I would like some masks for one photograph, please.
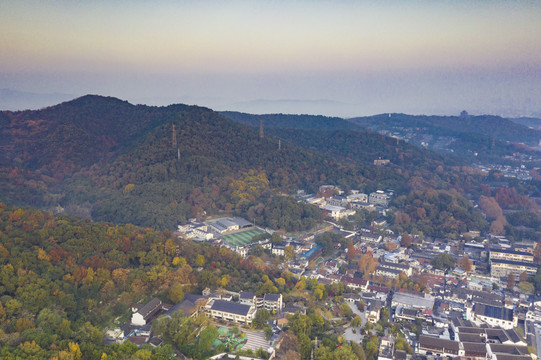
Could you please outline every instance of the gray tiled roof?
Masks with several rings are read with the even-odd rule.
[[[267,301],[278,301],[280,297],[280,295],[278,294],[265,294],[264,296],[264,300]]]
[[[234,314],[246,316],[250,310],[251,306],[223,300],[215,300],[211,307],[211,310],[226,312]]]
[[[162,302],[158,298],[154,298],[151,300],[141,308],[137,312],[142,315],[145,319],[149,316],[157,309],[162,305]]]

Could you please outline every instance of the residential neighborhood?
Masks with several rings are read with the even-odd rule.
[[[161,342],[148,331],[148,324],[161,316],[169,316],[177,310],[190,317],[203,314],[225,329],[237,326],[251,332],[249,336],[258,338],[271,358],[275,357],[287,330],[296,316],[306,316],[315,303],[332,333],[360,343],[375,338],[380,343],[378,353],[372,355],[373,359],[453,358],[507,360],[537,359],[538,340],[541,330],[537,323],[541,321],[541,303],[527,288],[528,281],[537,271],[537,260],[534,255],[535,244],[531,242],[510,243],[505,237],[466,233],[458,239],[444,239],[418,235],[396,234],[383,222],[393,192],[380,190],[366,195],[354,190],[347,194],[334,185],[321,186],[316,196],[299,191],[296,195],[297,201],[316,205],[327,214],[324,224],[309,232],[288,234],[261,227],[243,218],[221,218],[201,222],[194,219],[179,228],[179,237],[230,249],[245,257],[258,253],[277,266],[293,288],[279,287],[268,293],[258,294],[249,291],[231,292],[225,288],[207,289],[201,294],[187,294],[180,303],[168,305],[156,299],[134,307],[131,322],[121,338],[151,344]],[[369,227],[347,226],[343,220],[361,210],[372,214]],[[261,310],[265,312],[265,321],[254,326]]]

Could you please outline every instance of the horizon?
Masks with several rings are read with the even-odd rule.
[[[472,114],[492,114],[506,117],[541,116],[541,39],[537,36],[541,31],[541,1],[438,1],[418,0],[405,3],[394,0],[384,2],[318,1],[309,3],[280,0],[271,3],[236,0],[229,2],[159,1],[157,5],[142,2],[126,3],[119,1],[84,3],[61,0],[45,3],[34,0],[0,3],[0,89],[10,89],[0,93],[0,104],[3,110],[43,107],[91,93],[117,97],[131,102],[152,105],[183,103],[200,105],[219,111],[237,111],[253,113],[301,113],[343,117],[362,116],[381,113],[402,113],[436,115],[456,115],[465,110]]]
[[[307,113],[296,113],[292,112],[288,113],[278,112],[262,112],[258,113],[254,112],[249,112],[234,110],[224,110],[214,109],[207,106],[196,104],[176,102],[163,104],[164,105],[156,105],[132,101],[114,96],[98,94],[85,94],[60,101],[49,105],[39,106],[35,108],[13,109],[0,109],[0,111],[20,112],[31,111],[39,111],[74,101],[87,96],[92,96],[106,98],[112,98],[121,101],[125,101],[134,106],[147,106],[166,107],[176,105],[180,105],[195,106],[203,108],[208,108],[213,111],[218,113],[227,112],[233,112],[243,113],[251,115],[278,115],[276,114],[291,116],[321,116],[329,118],[336,118],[345,120],[366,117],[374,117],[384,115],[404,115],[418,117],[422,116],[451,117],[458,117],[462,114],[427,114],[421,113],[417,114],[413,113],[397,112],[385,112],[344,117],[332,115],[326,115],[318,113],[311,114]],[[465,110],[462,111],[466,111],[467,115],[475,117],[480,116],[498,116],[507,119],[532,118],[541,120],[541,116],[529,116],[507,117],[495,114],[485,113],[473,114]],[[0,89],[0,98],[2,97],[2,93],[8,90],[11,91],[11,89]],[[287,102],[296,101],[294,100],[282,100]],[[55,95],[64,95],[62,94],[52,94]]]

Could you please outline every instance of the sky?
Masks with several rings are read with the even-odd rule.
[[[235,110],[256,113],[304,113],[349,117],[391,112],[418,114],[458,114],[462,109],[474,114],[492,114],[508,116],[541,116],[541,1],[465,0],[427,0],[331,1],[287,0],[173,1],[113,0],[77,1],[5,0],[0,2],[0,109],[41,107],[87,94],[114,96],[135,103],[158,105],[185,103],[207,106],[217,110]]]

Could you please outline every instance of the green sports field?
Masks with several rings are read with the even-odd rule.
[[[235,246],[241,246],[251,242],[253,236],[263,233],[263,231],[258,229],[253,229],[242,232],[240,232],[223,236],[222,239],[229,244]]]

